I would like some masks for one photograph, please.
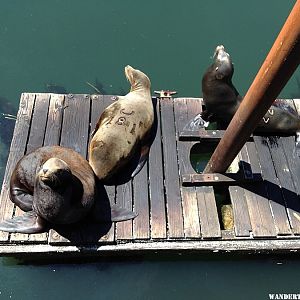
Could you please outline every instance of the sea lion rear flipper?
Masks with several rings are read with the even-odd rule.
[[[203,118],[202,114],[197,114],[195,117],[186,124],[183,130],[186,131],[196,131],[201,129],[204,128],[208,127],[209,123],[209,121],[205,121]]]
[[[131,175],[132,178],[138,174],[141,170],[146,162],[149,156],[150,147],[149,145],[145,145],[141,147],[141,151],[139,160],[138,164],[136,168]]]
[[[47,231],[46,221],[45,221],[38,216],[37,216],[35,212],[31,211],[25,213],[21,216],[15,217],[11,219],[5,220],[4,221],[0,223],[0,230],[8,232],[17,233],[15,232],[22,233],[39,233]]]
[[[116,205],[112,205],[111,208],[111,221],[114,222],[126,221],[127,220],[134,219],[138,214],[132,211],[122,207]]]

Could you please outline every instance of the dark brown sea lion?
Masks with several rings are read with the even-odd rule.
[[[225,50],[224,46],[221,45],[216,47],[214,55],[214,62],[206,71],[202,79],[202,84],[203,100],[205,107],[205,109],[202,114],[197,115],[186,127],[186,129],[194,130],[200,127],[207,126],[207,121],[212,122],[216,120],[222,129],[227,127],[238,108],[243,98],[239,94],[232,82],[232,78],[234,71],[234,67],[229,54]],[[256,133],[292,134],[298,133],[300,127],[300,120],[297,113],[283,100],[276,100],[262,119],[257,126],[255,130]]]
[[[54,224],[72,224],[83,219],[94,209],[96,202],[97,191],[94,172],[87,161],[79,154],[71,149],[65,148],[58,146],[49,146],[45,147],[41,147],[20,159],[13,172],[10,181],[10,197],[12,201],[24,211],[27,212],[23,215],[4,221],[0,224],[0,230],[11,232],[34,233],[47,231]],[[134,213],[123,210],[114,209],[115,216],[111,216],[112,222],[114,217],[118,220],[126,220],[136,216]]]
[[[154,121],[154,112],[152,99],[150,89],[151,84],[149,78],[142,72],[129,66],[125,66],[125,74],[131,85],[130,92],[124,96],[118,96],[118,100],[107,107],[101,115],[94,131],[92,139],[89,146],[89,162],[98,178],[104,181],[108,180],[118,172],[123,167],[129,163],[137,149],[140,149],[139,163],[132,176],[136,175],[142,168],[146,161],[148,156],[150,146],[149,141],[149,137]]]

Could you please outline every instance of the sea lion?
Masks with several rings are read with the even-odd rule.
[[[214,62],[206,71],[202,79],[202,83],[203,101],[206,109],[187,124],[186,129],[197,130],[197,127],[205,127],[210,122],[217,121],[221,129],[226,128],[234,115],[243,99],[234,86],[232,82],[232,78],[234,71],[234,67],[230,56],[225,50],[224,46],[222,45],[216,47],[214,55]],[[256,127],[255,133],[297,134],[300,128],[300,120],[296,111],[283,100],[275,100],[275,101],[263,118]]]
[[[132,174],[132,178],[141,170],[147,159],[150,147],[149,137],[154,121],[154,112],[150,88],[151,84],[148,76],[141,71],[127,65],[125,68],[125,74],[131,85],[130,92],[124,96],[118,96],[118,100],[107,107],[101,115],[99,120],[92,134],[92,138],[89,147],[89,162],[95,173],[98,178],[103,181],[108,181],[123,167],[129,163],[137,149],[140,150],[138,166]]]
[[[12,201],[26,213],[22,215],[5,221],[0,224],[0,230],[10,232],[35,233],[47,231],[52,225],[63,224],[72,224],[81,221],[95,208],[97,192],[95,174],[87,161],[79,154],[73,150],[58,146],[48,146],[39,148],[20,159],[13,172],[10,181],[10,197]],[[111,221],[115,217],[119,220],[121,214],[121,219],[126,220],[136,216],[133,212],[129,212],[125,210],[114,209],[115,216],[111,216]]]

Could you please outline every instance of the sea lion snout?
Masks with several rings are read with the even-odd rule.
[[[42,165],[40,170],[37,175],[40,180],[45,184],[53,188],[59,186],[61,182],[62,183],[67,181],[68,179],[72,177],[72,174],[69,165],[64,161],[58,158],[50,158]]]
[[[229,52],[228,54],[225,50],[225,47],[222,45],[220,45],[216,47],[213,57],[216,60],[220,60],[220,61],[225,59],[229,59],[230,57]]]
[[[213,58],[214,58],[215,62],[215,70],[216,74],[215,75],[217,79],[222,79],[225,77],[231,77],[233,73],[233,66],[229,53],[225,52],[225,47],[222,45],[220,45],[216,47]]]
[[[125,73],[126,77],[130,83],[131,85],[131,91],[133,91],[137,89],[150,89],[151,85],[150,78],[149,80],[148,76],[141,71],[132,67],[129,65],[128,64],[125,68]]]

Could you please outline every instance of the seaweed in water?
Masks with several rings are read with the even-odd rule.
[[[109,91],[105,88],[103,83],[96,78],[95,81],[95,83],[87,82],[85,83],[88,85],[94,90],[92,91],[97,93],[95,94],[108,95],[125,95],[128,93],[121,87],[120,86],[119,90],[115,90]]]
[[[4,175],[5,169],[5,163],[7,159],[10,145],[13,134],[13,132],[15,124],[15,118],[11,118],[16,115],[17,111],[17,110],[9,100],[4,97],[0,97],[0,182],[2,185],[2,180]],[[12,116],[12,117],[8,118],[5,116]]]
[[[54,83],[46,83],[45,86],[46,92],[50,93],[61,94],[66,94],[68,93],[65,87],[62,86]]]
[[[0,131],[0,135],[1,141],[5,144],[9,146],[12,138],[15,123],[15,119],[12,117],[16,116],[17,110],[9,100],[5,98],[0,96],[0,126],[1,130]]]

